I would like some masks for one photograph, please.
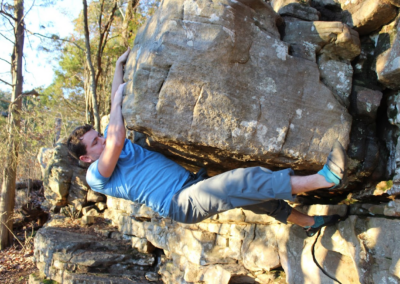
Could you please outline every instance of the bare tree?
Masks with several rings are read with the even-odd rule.
[[[96,130],[96,131],[100,132],[100,118],[98,108],[96,89],[96,85],[95,72],[93,64],[91,58],[91,52],[89,32],[88,18],[87,7],[87,1],[83,0],[83,10],[84,24],[84,28],[86,48],[86,52],[87,64],[89,69],[90,79],[90,87],[91,91],[92,103],[94,118],[94,126]]]
[[[19,114],[21,110],[21,97],[23,89],[23,84],[22,63],[24,43],[24,0],[14,0],[14,15],[1,13],[7,17],[10,23],[13,23],[15,39],[13,43],[13,50],[11,59],[12,91],[11,102],[9,110],[7,129],[8,130],[7,157],[3,173],[3,179],[0,200],[0,250],[2,250],[11,244],[13,240],[12,230],[13,226],[12,214],[14,209],[15,197],[15,190],[18,152],[18,133],[20,126],[20,119]]]
[[[96,72],[92,62],[91,55],[90,39],[87,8],[87,1],[83,0],[84,33],[85,34],[86,52],[87,64],[89,69],[90,79],[90,85],[92,104],[93,113],[94,119],[94,126],[97,131],[100,132],[100,125],[99,104],[97,96],[97,87],[99,78],[102,73],[102,60],[104,49],[107,43],[111,28],[117,8],[117,1],[114,1],[111,11],[105,23],[103,23],[103,18],[105,1],[101,0],[100,4],[100,8],[98,20],[99,38],[97,52],[96,57]]]
[[[140,0],[129,0],[127,6],[123,22],[122,29],[122,35],[121,33],[123,45],[126,47],[130,46],[129,45],[128,41],[131,36],[132,31],[130,31],[129,26],[129,24],[133,17],[135,13],[135,9],[138,7],[139,3]]]

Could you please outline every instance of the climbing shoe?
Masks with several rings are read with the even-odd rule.
[[[322,227],[332,225],[340,221],[341,221],[341,216],[336,214],[335,215],[323,216],[314,216],[314,221],[315,221],[314,225],[310,226],[307,226],[303,228],[305,231],[308,237],[311,237],[315,235]]]
[[[336,140],[328,156],[327,161],[322,170],[319,171],[318,174],[323,175],[327,182],[334,183],[335,185],[329,189],[336,189],[345,187],[347,182],[347,157],[346,152],[340,142]]]

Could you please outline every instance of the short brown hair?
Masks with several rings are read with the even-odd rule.
[[[70,135],[67,141],[67,146],[70,153],[73,157],[79,160],[79,157],[86,154],[87,153],[85,144],[83,143],[81,139],[84,134],[93,129],[94,129],[93,126],[89,125],[90,124],[85,124],[85,125],[75,128]]]

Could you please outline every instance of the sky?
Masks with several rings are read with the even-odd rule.
[[[52,34],[56,34],[63,38],[65,38],[72,34],[73,29],[73,25],[72,21],[78,17],[82,7],[82,0],[54,0],[56,4],[48,7],[43,7],[37,6],[40,0],[25,0],[25,13],[27,13],[25,20],[25,25],[27,30],[45,35]],[[24,92],[39,87],[46,87],[52,82],[54,74],[53,69],[57,65],[56,54],[38,50],[41,39],[35,36],[25,33],[24,56],[25,55],[23,77],[24,75]],[[11,43],[3,37],[0,37],[0,58],[10,61],[13,47]],[[0,78],[11,83],[10,65],[0,59]],[[7,24],[5,27],[2,20],[0,23],[0,32],[12,39],[12,35],[7,30],[11,27]],[[11,90],[10,86],[0,82],[0,90],[7,91]]]

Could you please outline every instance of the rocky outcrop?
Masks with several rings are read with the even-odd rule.
[[[386,87],[397,90],[400,89],[400,46],[398,34],[399,30],[399,17],[397,20],[390,24],[382,28],[378,41],[379,47],[381,52],[377,58],[376,63],[376,70],[379,82],[383,84]]]
[[[356,1],[338,0],[312,0],[313,6],[319,10],[322,16],[322,19],[329,20],[339,20],[353,28],[363,35],[374,31],[393,20],[396,16],[398,3],[396,4],[397,1],[377,0],[360,0]]]
[[[307,238],[303,229],[295,225],[284,225],[265,215],[257,215],[249,211],[238,209],[219,214],[198,224],[187,225],[160,218],[143,205],[139,205],[122,199],[109,198],[105,217],[111,220],[127,238],[134,236],[148,242],[165,251],[166,261],[159,270],[165,283],[227,283],[231,280],[246,276],[252,278],[240,283],[254,283],[255,278],[261,283],[267,283],[274,278],[268,271],[281,267],[285,270],[287,283],[323,283],[331,281],[318,267],[313,258],[313,254],[326,273],[344,283],[383,283],[387,281],[399,281],[400,273],[396,270],[396,265],[400,258],[395,243],[390,241],[400,225],[400,221],[370,216],[374,213],[383,216],[398,216],[399,207],[397,203],[383,205],[379,208],[373,205],[362,207],[353,204],[350,210],[351,216],[336,226],[326,228],[319,237]],[[324,205],[296,207],[312,215],[347,214],[347,205],[330,206]],[[364,214],[371,215],[365,218]]]
[[[318,11],[314,8],[310,7],[310,1],[294,0],[274,0],[270,2],[275,12],[282,16],[290,16],[305,20],[311,21],[315,21],[319,20],[319,15]]]
[[[137,34],[134,47],[129,57],[125,75],[127,83],[126,94],[123,105],[123,114],[128,128],[145,133],[151,137],[151,145],[159,149],[165,149],[193,163],[227,169],[237,167],[249,161],[264,165],[284,167],[290,166],[296,169],[310,170],[319,168],[324,162],[334,140],[339,139],[345,147],[349,141],[351,118],[346,109],[337,101],[332,93],[321,81],[317,63],[289,55],[289,45],[281,40],[277,25],[280,19],[268,4],[260,1],[163,1],[155,14]],[[344,25],[340,23],[337,43],[327,44],[338,50],[348,41],[357,47],[357,35],[347,30],[343,33]]]
[[[139,252],[130,246],[132,245],[127,241],[123,242],[113,239],[105,237],[95,233],[81,232],[74,232],[74,230],[57,226],[53,227],[48,226],[39,231],[35,239],[35,257],[37,265],[41,272],[48,278],[64,284],[77,283],[150,283],[146,278],[152,277],[154,273],[154,268],[152,267],[156,260],[154,255]]]
[[[193,171],[205,165],[211,175],[231,168],[260,165],[272,168],[292,167],[296,170],[315,171],[324,162],[333,140],[337,138],[348,148],[350,186],[344,191],[320,191],[298,197],[296,208],[311,215],[351,214],[345,221],[321,231],[319,236],[307,239],[301,227],[282,224],[269,217],[238,209],[219,214],[198,224],[184,225],[160,217],[145,206],[127,201],[95,194],[86,186],[83,169],[69,160],[62,142],[51,152],[53,156],[46,164],[45,191],[51,205],[64,206],[60,212],[68,216],[85,215],[80,221],[84,226],[95,227],[101,216],[112,222],[116,229],[96,230],[108,242],[119,241],[111,258],[122,257],[124,262],[133,255],[142,255],[154,260],[155,267],[146,266],[137,281],[144,281],[143,275],[158,281],[157,271],[165,283],[332,283],[330,276],[344,283],[400,283],[398,242],[395,235],[399,228],[400,205],[397,198],[400,193],[400,145],[399,141],[400,79],[397,63],[399,57],[397,8],[400,1],[274,0],[270,4],[254,0],[218,0],[214,1],[164,0],[155,14],[138,33],[126,67],[125,79],[128,83],[123,108],[129,139],[163,153]],[[41,268],[51,279],[109,283],[123,281],[106,262],[90,244],[76,250],[89,258],[80,264],[78,255],[56,249],[52,231],[60,228],[47,228],[36,237],[42,242],[35,254]],[[66,232],[65,236],[86,240],[75,232]],[[340,205],[304,205],[312,203],[340,203]],[[97,269],[105,273],[99,276],[91,273]],[[90,266],[89,262],[100,264],[97,268]],[[51,247],[55,258],[45,249]],[[125,266],[135,272],[136,266]]]
[[[101,194],[92,191],[86,183],[86,171],[87,165],[82,165],[75,159],[69,155],[66,143],[66,139],[60,139],[53,150],[41,151],[38,156],[39,161],[46,161],[41,163],[43,168],[44,178],[43,176],[46,201],[42,206],[53,209],[62,207],[68,205],[72,205],[75,209],[73,210],[81,211],[84,206],[91,202],[94,203],[102,201],[105,201],[105,196]]]

